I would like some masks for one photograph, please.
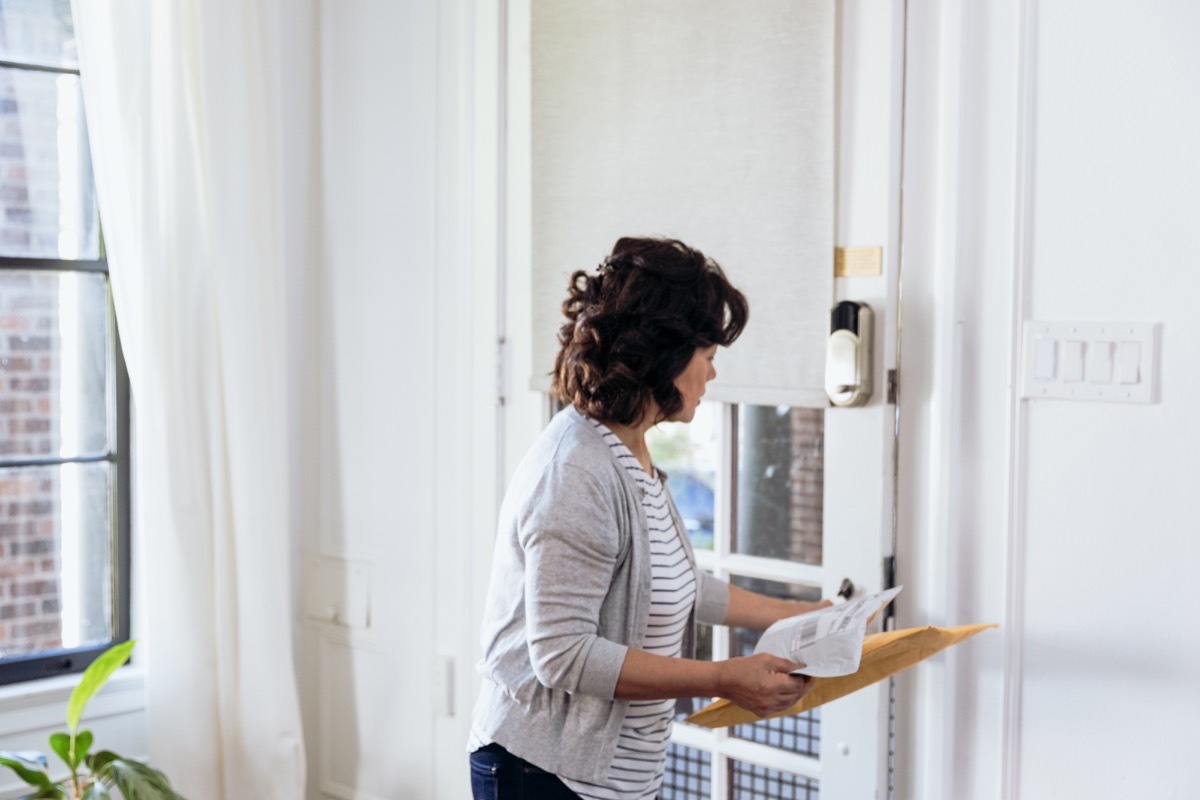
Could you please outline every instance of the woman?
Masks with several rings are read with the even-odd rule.
[[[623,237],[593,276],[579,270],[571,277],[552,390],[568,407],[555,416],[516,470],[503,502],[483,629],[482,692],[474,713],[470,746],[475,798],[654,798],[660,787],[675,698],[725,697],[761,716],[788,708],[809,690],[812,679],[788,674],[801,665],[765,654],[714,662],[694,659],[693,630],[696,622],[757,628],[828,604],[774,599],[731,586],[697,569],[684,526],[647,448],[645,433],[660,421],[691,421],[708,382],[715,377],[714,353],[737,340],[749,316],[746,300],[704,254],[674,240]]]

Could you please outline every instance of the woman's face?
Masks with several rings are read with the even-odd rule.
[[[688,365],[676,379],[674,383],[682,398],[683,405],[680,411],[670,417],[668,421],[691,422],[708,383],[716,377],[714,362],[717,346],[711,346],[697,349]]]

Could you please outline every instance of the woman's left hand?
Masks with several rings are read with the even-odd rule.
[[[812,688],[813,680],[810,676],[789,674],[793,670],[801,668],[805,665],[765,653],[760,653],[749,656],[732,658],[717,662],[718,672],[717,695],[728,700],[762,718],[787,709],[803,697]]]

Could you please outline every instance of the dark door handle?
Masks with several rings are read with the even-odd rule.
[[[846,600],[849,600],[853,595],[855,587],[853,581],[848,578],[844,578],[836,594]]]

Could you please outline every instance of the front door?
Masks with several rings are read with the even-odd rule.
[[[736,584],[762,592],[800,598],[833,597],[846,578],[866,593],[885,588],[892,573],[896,406],[888,392],[898,329],[900,135],[903,64],[903,6],[840,0],[837,17],[837,125],[835,245],[854,248],[850,274],[835,278],[829,305],[845,298],[867,303],[874,310],[873,394],[865,405],[852,408],[761,405],[761,398],[712,391],[691,425],[659,427],[652,442],[656,462],[666,470],[702,567]],[[886,681],[806,714],[715,730],[677,723],[662,796],[679,800],[814,798],[857,800],[888,797],[890,686]],[[507,5],[507,281],[520,290],[510,293],[508,318],[518,320],[528,313],[531,220],[528,215],[530,62],[529,0],[514,0]],[[508,398],[505,449],[511,459],[521,453],[535,431],[535,410],[546,407],[535,393],[523,393],[522,363],[509,361],[515,390]],[[705,657],[720,659],[749,652],[758,633],[715,626],[701,642]],[[507,331],[513,353],[527,352],[519,322]],[[699,700],[680,710],[680,719],[707,701]]]

